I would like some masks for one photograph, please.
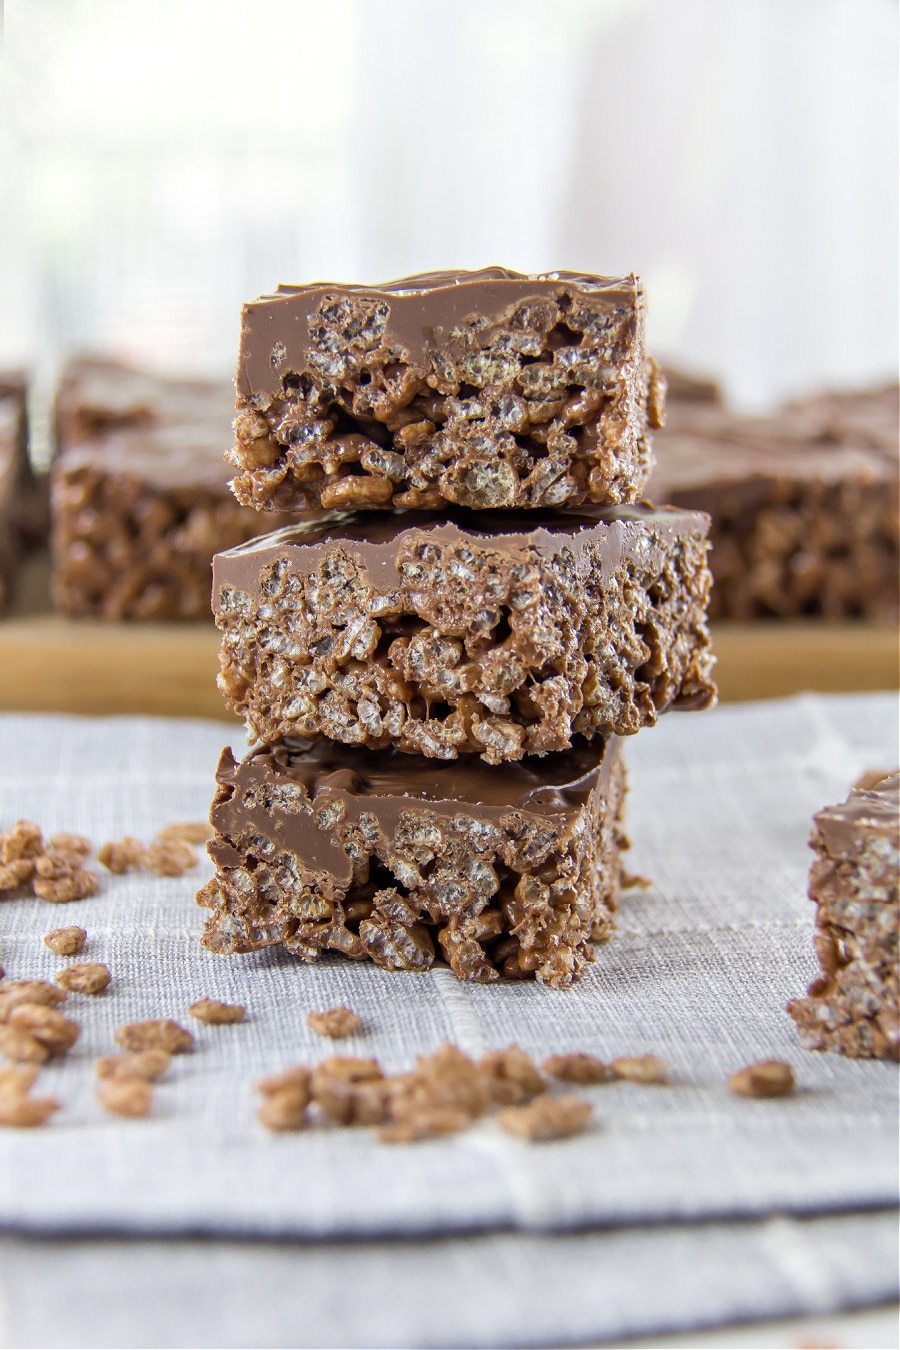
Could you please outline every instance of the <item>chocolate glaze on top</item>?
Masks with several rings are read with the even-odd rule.
[[[870,790],[853,790],[845,803],[827,807],[815,815],[814,820],[831,857],[847,856],[852,857],[858,854],[866,839],[874,834],[900,841],[900,773],[894,773]]]
[[[437,761],[389,749],[377,751],[319,740],[312,743],[287,740],[273,747],[259,747],[238,764],[229,749],[222,752],[216,781],[234,790],[227,799],[217,798],[211,813],[212,826],[227,839],[213,841],[209,848],[218,865],[238,866],[243,859],[227,841],[253,832],[294,853],[305,866],[330,873],[342,884],[348,885],[353,869],[333,829],[319,828],[314,811],[259,800],[249,806],[244,798],[248,789],[295,782],[302,786],[308,803],[323,807],[331,797],[339,797],[344,803],[343,824],[356,823],[364,813],[375,816],[382,834],[393,838],[403,812],[420,808],[449,818],[463,813],[493,823],[515,812],[545,820],[554,827],[583,808],[595,786],[608,784],[621,755],[621,739],[613,737],[552,755],[495,766],[463,760]]]
[[[468,540],[481,551],[492,551],[514,556],[536,552],[548,558],[558,555],[564,547],[571,549],[578,564],[583,562],[585,544],[593,544],[591,565],[597,567],[596,548],[600,548],[600,565],[612,569],[631,551],[647,548],[649,525],[654,535],[670,537],[690,531],[706,533],[710,521],[701,513],[673,508],[638,505],[609,508],[583,507],[567,510],[522,512],[470,511],[455,507],[440,515],[414,511],[330,513],[282,529],[215,556],[213,597],[226,585],[258,596],[260,571],[278,556],[288,556],[297,573],[310,573],[336,544],[359,558],[374,582],[391,590],[401,582],[396,556],[430,540],[446,547]]]
[[[449,329],[476,316],[495,322],[502,321],[523,300],[581,291],[589,300],[604,294],[612,306],[634,311],[641,308],[644,294],[638,277],[607,278],[563,271],[530,276],[497,266],[474,271],[443,271],[416,275],[373,286],[319,282],[302,286],[280,285],[274,294],[263,296],[243,308],[241,346],[236,380],[238,396],[245,399],[257,393],[280,393],[282,373],[304,370],[309,344],[309,321],[325,298],[342,296],[377,301],[390,297],[389,314],[382,342],[403,349],[406,361],[420,365],[429,351],[439,346]],[[273,351],[278,343],[285,350],[281,359],[273,366]]]
[[[428,759],[389,748],[380,751],[323,740],[312,742],[285,740],[276,750],[264,746],[251,753],[251,759],[272,757],[282,773],[310,788],[312,797],[323,789],[343,791],[359,798],[377,797],[472,806],[533,811],[541,813],[575,809],[583,804],[597,780],[603,756],[603,743],[584,744],[556,754],[493,766],[467,758],[450,761]]]

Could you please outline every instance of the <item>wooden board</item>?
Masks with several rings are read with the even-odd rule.
[[[42,614],[13,617],[0,622],[0,710],[92,714],[153,714],[233,720],[216,690],[218,636],[211,624],[111,624]],[[777,623],[721,624],[714,628],[714,643],[719,660],[716,672],[722,700],[731,701],[776,697],[808,690],[833,692],[898,688],[898,637],[894,628],[861,624]]]

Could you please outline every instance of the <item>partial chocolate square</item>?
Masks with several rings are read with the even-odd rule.
[[[896,465],[900,438],[900,386],[894,383],[874,388],[825,391],[788,404],[781,414],[794,438],[825,444],[852,445],[877,451]]]
[[[95,441],[110,433],[128,430],[196,427],[206,433],[211,426],[226,437],[233,412],[233,384],[229,381],[187,380],[162,377],[117,361],[103,358],[81,357],[69,360],[60,374],[54,406],[56,437],[60,449]]]
[[[643,347],[643,290],[636,276],[614,279],[565,272],[528,276],[497,267],[476,272],[445,272],[416,276],[377,286],[322,284],[284,287],[244,307],[238,371],[234,490],[239,500],[260,510],[394,507],[439,510],[450,504],[476,509],[534,509],[584,503],[615,505],[639,499],[652,465],[648,429],[661,423],[665,387]]]
[[[246,721],[250,738],[271,744],[285,737],[323,735],[340,742],[446,759],[476,752],[490,764],[564,750],[580,736],[632,734],[670,708],[698,709],[714,703],[713,658],[705,616],[710,580],[706,562],[707,518],[697,513],[638,506],[535,514],[453,512],[445,517],[413,512],[334,514],[290,527],[218,556],[214,563],[214,609],[222,635],[219,687],[230,706]]]
[[[47,530],[47,487],[33,473],[28,454],[27,411],[27,378],[22,372],[0,372],[0,611],[6,606],[14,586],[16,572],[22,557],[46,541]]]
[[[894,622],[900,609],[900,525],[897,445],[899,432],[896,390],[876,390],[869,395],[830,395],[794,405],[769,418],[739,417],[712,398],[696,398],[676,380],[669,398],[666,429],[655,438],[657,464],[647,492],[653,499],[707,512],[711,516],[712,618],[737,619],[814,616],[832,619],[859,618]]]
[[[853,790],[845,804],[825,808],[815,816],[810,844],[818,856],[810,869],[809,896],[816,904],[815,950],[823,973],[810,985],[806,998],[793,999],[788,1005],[806,1049],[835,1051],[853,1057],[900,1058],[900,974],[898,970],[898,928],[900,905],[900,774],[893,774],[868,790]]]
[[[593,957],[593,943],[610,937],[619,893],[625,777],[619,739],[545,758],[492,768],[471,759],[448,764],[402,754],[296,741],[259,749],[238,764],[228,749],[222,753],[211,817],[216,834],[208,846],[217,872],[196,898],[211,910],[202,943],[214,953],[247,952],[278,945],[310,962],[329,950],[392,970],[425,971],[441,955],[461,979],[483,982],[531,977],[555,987],[567,986]]]
[[[62,376],[56,407],[58,454],[52,473],[53,591],[56,607],[69,615],[115,619],[193,619],[208,616],[212,556],[257,534],[259,516],[234,502],[222,453],[230,441],[234,390],[229,382],[182,381],[160,378],[110,362],[83,360],[71,363]]]

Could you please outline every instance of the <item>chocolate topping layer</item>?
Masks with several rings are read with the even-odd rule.
[[[886,778],[870,790],[853,790],[845,803],[827,807],[815,815],[814,820],[830,855],[834,857],[856,857],[863,841],[876,832],[900,837],[900,772]]]
[[[211,950],[230,954],[278,944],[309,961],[328,949],[393,970],[427,970],[440,952],[460,979],[490,982],[501,978],[536,978],[555,987],[566,987],[593,957],[593,943],[610,938],[619,890],[624,778],[620,741],[613,739],[535,762],[474,772],[470,762],[440,766],[394,753],[287,743],[259,749],[237,765],[229,750],[222,754],[211,818],[216,834],[208,846],[217,874],[199,893],[197,902],[213,910],[202,941]]]
[[[555,298],[566,290],[608,297],[610,311],[620,308],[635,309],[643,306],[643,292],[637,277],[611,279],[564,271],[530,276],[497,266],[474,271],[442,271],[416,275],[373,286],[321,283],[299,286],[280,284],[274,294],[261,297],[244,307],[237,387],[239,398],[281,390],[281,373],[306,367],[310,350],[321,345],[315,325],[320,308],[339,304],[343,296],[373,302],[374,312],[371,321],[383,345],[398,347],[397,359],[417,364],[444,342],[455,325],[476,319],[485,326],[505,323],[513,309],[527,299]]]
[[[261,747],[239,765],[229,750],[223,751],[216,779],[227,786],[234,782],[238,791],[215,803],[210,818],[221,835],[255,833],[296,855],[307,868],[330,873],[340,885],[350,884],[352,866],[334,830],[320,827],[318,821],[337,797],[343,806],[335,813],[344,825],[357,822],[365,812],[377,818],[382,834],[394,835],[403,812],[424,807],[437,816],[450,818],[462,811],[473,812],[479,820],[496,821],[514,812],[538,819],[576,814],[599,782],[604,783],[621,752],[617,737],[605,747],[583,747],[548,758],[501,766],[486,766],[467,760],[437,762],[391,750],[374,751],[320,741],[312,744],[286,741],[275,747]],[[218,864],[237,865],[238,855],[218,844],[213,853]],[[283,785],[275,796],[245,790],[250,783]],[[299,785],[300,795],[288,798],[283,791],[284,779]]]
[[[214,560],[214,602],[222,585],[239,589],[260,598],[260,573],[275,557],[290,554],[292,568],[302,575],[312,571],[335,546],[359,559],[375,583],[395,587],[402,580],[397,568],[397,552],[410,553],[422,542],[453,546],[469,539],[482,548],[513,558],[534,553],[550,558],[570,549],[578,569],[615,568],[640,535],[631,526],[651,526],[663,536],[671,539],[690,527],[703,534],[707,523],[703,513],[644,504],[603,509],[586,505],[579,509],[528,512],[472,511],[453,507],[440,517],[423,511],[333,512],[269,533],[218,555]],[[595,546],[590,559],[585,558],[584,548],[589,543]],[[638,552],[646,551],[647,542],[638,541]]]
[[[307,743],[287,740],[276,747],[259,747],[245,760],[256,770],[261,766],[286,776],[303,786],[312,804],[322,791],[336,791],[361,800],[373,797],[392,800],[400,810],[414,801],[425,801],[447,813],[462,807],[506,813],[512,809],[542,816],[549,812],[572,811],[584,803],[601,774],[608,773],[609,763],[619,752],[618,738],[612,738],[613,750],[594,743],[545,757],[533,757],[497,767],[468,759],[436,762],[389,749],[375,750],[345,746],[323,740]],[[379,811],[388,803],[378,801]]]

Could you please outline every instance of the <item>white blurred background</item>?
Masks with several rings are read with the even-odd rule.
[[[0,130],[0,363],[29,362],[48,388],[59,360],[76,350],[111,351],[163,371],[230,375],[235,363],[241,303],[279,283],[318,279],[376,281],[418,270],[502,263],[527,272],[565,268],[642,274],[648,287],[651,347],[664,360],[719,378],[737,406],[761,410],[788,396],[831,385],[853,387],[894,378],[898,356],[897,6],[895,0],[151,0],[13,0],[5,5]]]

